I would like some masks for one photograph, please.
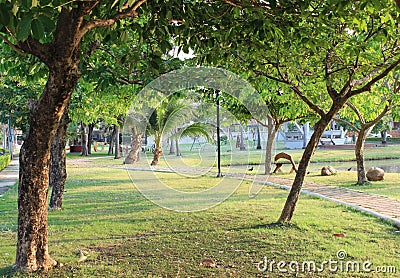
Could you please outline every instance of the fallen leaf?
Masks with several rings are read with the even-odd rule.
[[[203,259],[201,263],[200,264],[201,266],[210,267],[214,267],[216,266],[214,261],[210,259]]]
[[[338,237],[345,237],[345,234],[341,233],[336,233],[334,234],[333,235],[333,236]]]
[[[83,251],[79,249],[80,257],[78,261],[78,262],[82,262],[86,261],[88,257],[87,256],[84,251]]]

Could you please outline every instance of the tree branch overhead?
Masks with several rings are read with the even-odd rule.
[[[98,27],[105,27],[109,26],[122,19],[131,17],[135,17],[139,14],[137,14],[137,9],[148,0],[138,0],[130,7],[126,4],[121,8],[126,8],[125,11],[122,11],[115,14],[109,18],[107,19],[101,19],[89,21],[84,24],[83,25],[80,30],[80,36],[82,37],[88,31],[91,29]]]

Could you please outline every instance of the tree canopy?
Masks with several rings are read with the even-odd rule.
[[[156,76],[180,65],[179,60],[165,57],[173,47],[188,53],[191,48],[197,56],[196,64],[228,67],[233,64],[242,64],[244,68],[236,67],[237,73],[253,79],[266,102],[277,106],[277,114],[293,117],[311,111],[317,116],[314,133],[305,151],[287,202],[279,221],[290,221],[293,213],[309,161],[325,128],[347,101],[367,92],[399,66],[399,10],[394,4],[400,5],[398,0],[351,1],[337,0],[315,1],[241,1],[237,0],[201,1],[116,0],[112,1],[24,0],[11,1],[0,0],[0,38],[3,42],[1,49],[2,53],[13,51],[19,55],[6,55],[1,61],[2,77],[14,71],[19,78],[3,81],[7,87],[20,92],[10,98],[23,101],[22,96],[38,99],[29,108],[29,133],[21,151],[20,164],[18,238],[16,268],[26,270],[48,269],[55,265],[48,253],[47,200],[49,152],[64,112],[70,106],[72,93],[76,89],[79,109],[74,112],[81,117],[93,118],[84,112],[85,104],[95,103],[92,112],[101,115],[124,111],[123,102],[117,104],[116,111],[104,111],[100,100],[113,101],[123,88],[116,84],[132,84],[143,85]],[[24,78],[34,80],[48,79],[40,88],[43,92],[36,97],[28,95],[35,86],[30,85],[19,91],[18,84],[23,84]],[[287,109],[285,103],[291,99],[299,109]],[[123,99],[128,101],[129,97],[123,92]],[[231,90],[240,101],[240,94]],[[18,71],[19,66],[25,67],[23,71]]]

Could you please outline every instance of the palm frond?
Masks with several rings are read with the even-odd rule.
[[[163,134],[168,134],[172,133],[175,129],[177,127],[182,125],[190,119],[190,118],[192,107],[185,105],[181,103],[170,103],[166,108],[163,113],[159,128],[163,131]]]
[[[209,142],[213,142],[214,140],[212,136],[212,133],[213,127],[209,124],[197,122],[184,127],[179,128],[177,133],[173,135],[175,136],[173,137],[190,137],[201,136],[208,140]]]
[[[176,129],[180,126],[182,126],[191,119],[193,115],[191,106],[179,100],[169,99],[162,103],[151,115],[148,121],[147,131],[149,135],[153,135],[156,146],[159,147],[161,146],[162,138],[169,137],[173,134],[176,133]]]

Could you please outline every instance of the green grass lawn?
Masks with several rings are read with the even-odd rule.
[[[307,175],[305,180],[323,184],[334,185],[400,199],[400,174],[394,173],[385,173],[385,181],[372,182],[368,185],[362,186],[355,185],[357,180],[356,167],[356,163],[354,160],[354,152],[351,150],[317,150],[313,158],[313,163],[310,164],[309,169],[311,173]],[[168,167],[173,168],[185,167],[194,170],[199,167],[213,167],[211,170],[215,172],[215,153],[211,150],[207,150],[202,153],[198,151],[190,152],[188,150],[189,146],[183,147],[184,152],[182,157],[177,157],[173,155],[164,154],[160,161],[159,167]],[[237,151],[222,154],[222,168],[223,172],[245,173],[249,165],[263,163],[264,155],[264,151],[251,150],[245,152]],[[370,166],[375,166],[374,161],[378,159],[389,158],[383,163],[388,164],[392,163],[391,159],[400,158],[400,147],[395,145],[388,145],[387,147],[367,148],[365,152],[367,168]],[[83,158],[78,154],[68,154],[69,158],[90,160],[93,165],[104,166],[120,165],[121,168],[122,161],[114,160],[110,157],[106,157],[106,151],[98,153],[94,153],[90,158]],[[340,164],[341,168],[345,168],[352,167],[352,171],[338,171],[337,175],[329,177],[323,177],[319,175],[320,169],[324,164],[329,165],[331,161],[335,162],[342,161]],[[134,167],[147,167],[151,161],[152,157],[151,152],[145,155],[141,154],[141,159]],[[296,162],[300,160],[302,150],[284,150],[293,156]],[[285,173],[279,175],[289,178],[294,179],[295,173],[289,174],[290,166],[286,164],[283,168]],[[264,165],[258,165],[251,174],[260,174],[264,173]]]
[[[244,182],[233,195],[220,205],[200,212],[182,213],[160,208],[144,198],[134,187],[125,170],[105,167],[123,163],[121,160],[98,158],[89,163],[79,165],[79,159],[71,160],[68,169],[69,177],[66,187],[63,210],[49,212],[49,235],[51,256],[65,264],[62,268],[53,270],[46,275],[35,274],[27,275],[14,274],[15,277],[175,277],[294,277],[296,274],[280,273],[274,265],[274,273],[260,272],[256,265],[266,257],[271,260],[291,262],[315,261],[319,267],[322,261],[337,260],[336,254],[340,250],[346,250],[348,257],[343,261],[371,261],[373,270],[378,265],[395,266],[400,272],[400,233],[395,227],[380,220],[327,201],[308,196],[302,196],[297,206],[292,225],[282,226],[267,225],[278,219],[288,191],[266,186],[257,197],[250,199],[248,195],[250,183]],[[0,199],[0,276],[9,275],[15,256],[17,212],[17,190],[15,186]],[[202,188],[215,182],[215,178],[204,176],[198,179],[189,179],[175,174],[159,173],[159,178],[174,185],[175,189]],[[317,273],[299,273],[297,277],[393,277],[394,274],[370,273],[330,273],[327,266],[324,271]],[[78,249],[88,253],[88,258],[84,263],[79,263]],[[206,258],[216,263],[215,267],[207,267],[200,264]],[[332,234],[344,234],[344,237],[336,237]]]
[[[264,163],[265,159],[265,149],[257,150],[253,147],[251,147],[244,151],[241,151],[229,145],[221,145],[221,164],[225,166],[232,165],[243,165]],[[355,161],[355,157],[354,150],[337,150],[317,149],[312,159],[312,162],[342,162]],[[212,145],[206,145],[201,148],[196,148],[190,150],[191,144],[181,144],[181,151],[184,159],[198,161],[196,160],[202,159],[206,161],[203,163],[212,163],[216,164],[215,157],[216,146]],[[390,159],[396,159],[400,158],[400,149],[399,145],[390,145],[390,144],[384,147],[365,148],[365,160]],[[281,148],[281,144],[279,142],[274,149],[274,155],[280,152],[285,152],[292,155],[295,162],[299,162],[301,158],[303,151],[302,149],[290,150]],[[92,152],[92,157],[99,157],[107,155],[108,150],[107,146],[102,152]],[[81,154],[73,153],[74,154],[68,153],[68,158],[79,158]],[[174,155],[168,155],[168,150],[164,150],[164,156],[168,158],[174,157]],[[152,154],[148,152],[147,157],[151,158]]]

